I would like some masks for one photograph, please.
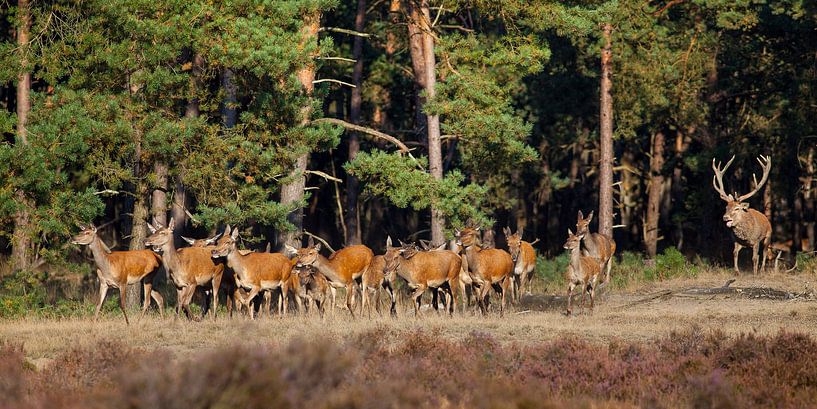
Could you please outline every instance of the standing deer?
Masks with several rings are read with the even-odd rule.
[[[598,277],[601,272],[601,266],[598,259],[594,257],[582,255],[581,246],[581,242],[585,238],[583,234],[575,234],[568,228],[568,238],[563,247],[570,251],[570,262],[565,277],[568,283],[567,300],[567,315],[572,315],[571,303],[571,299],[574,288],[579,286],[582,292],[581,307],[583,313],[585,299],[585,295],[589,293],[591,301],[590,305],[591,313],[594,306],[595,292],[598,282]]]
[[[448,250],[442,250],[420,251],[412,244],[393,247],[390,236],[386,244],[386,253],[383,257],[385,261],[385,273],[389,281],[393,282],[396,274],[405,280],[410,288],[414,289],[412,296],[416,317],[419,313],[420,299],[425,289],[431,289],[443,295],[443,300],[450,315],[453,315],[454,305],[454,289],[458,288],[461,263],[460,255]]]
[[[141,318],[149,306],[151,297],[159,307],[160,314],[163,318],[164,300],[160,293],[153,289],[153,281],[161,264],[161,258],[150,250],[110,251],[97,235],[97,229],[93,224],[86,226],[80,226],[81,232],[72,238],[71,243],[79,245],[87,245],[91,250],[96,265],[99,282],[99,299],[93,320],[97,320],[108,291],[109,287],[118,288],[120,295],[120,308],[129,326],[129,322],[125,308],[125,301],[127,285],[142,281],[145,297],[140,317]]]
[[[228,225],[224,233],[211,253],[212,258],[226,257],[227,264],[234,272],[237,285],[249,291],[247,297],[239,297],[242,304],[248,307],[251,318],[255,319],[255,311],[251,304],[252,300],[261,292],[268,292],[280,288],[281,292],[279,296],[279,313],[286,315],[287,311],[287,297],[291,271],[293,264],[286,255],[279,253],[268,253],[248,252],[244,255],[237,247],[237,241],[239,232],[238,228],[233,229]],[[266,298],[266,308],[269,309],[269,298]],[[266,293],[264,297],[270,297]]]
[[[295,267],[292,269],[292,276],[296,277],[299,283],[298,290],[298,294],[305,302],[306,309],[311,309],[311,303],[314,302],[321,318],[324,317],[326,305],[329,297],[329,292],[330,286],[325,276],[311,267],[307,266]]]
[[[511,285],[512,285],[512,301],[519,302],[527,284],[528,286],[532,278],[536,262],[536,257],[535,252],[532,246],[529,242],[522,240],[522,235],[519,229],[514,235],[509,228],[505,227],[503,231],[506,237],[511,257],[514,263],[514,267]],[[528,294],[531,289],[528,288]]]
[[[223,269],[222,278],[219,289],[224,291],[226,296],[226,306],[228,314],[232,319],[233,313],[233,307],[235,307],[236,312],[240,314],[241,308],[241,304],[236,301],[243,295],[243,290],[236,285],[234,274],[231,269]],[[180,237],[192,247],[196,247],[205,248],[211,251],[215,248],[215,244],[222,233],[220,233],[210,238],[202,239],[194,239],[183,236]],[[211,297],[210,293],[211,289],[205,289],[205,296],[202,305],[202,317],[207,314],[211,307]]]
[[[509,253],[500,249],[482,249],[479,243],[480,237],[479,228],[466,227],[461,231],[456,231],[457,245],[461,247],[474,285],[479,288],[477,295],[477,302],[483,314],[487,314],[487,305],[488,295],[491,287],[497,292],[501,299],[500,308],[500,316],[504,316],[504,309],[506,294],[510,284],[510,276],[513,270],[513,261]]]
[[[176,316],[183,309],[188,319],[194,319],[189,306],[196,288],[209,284],[212,291],[213,302],[212,317],[215,318],[218,304],[218,292],[222,278],[224,266],[213,262],[209,255],[211,250],[203,247],[188,247],[177,250],[174,244],[173,235],[175,221],[172,217],[167,226],[147,224],[152,233],[145,241],[145,245],[151,247],[156,251],[160,251],[163,262],[170,275],[172,281],[177,289],[177,301]]]
[[[616,242],[610,237],[600,233],[589,233],[589,226],[594,214],[593,210],[588,214],[587,218],[583,218],[583,214],[580,209],[577,216],[576,235],[584,237],[582,243],[585,247],[582,251],[583,255],[593,257],[597,259],[605,272],[603,283],[609,282],[612,263],[612,258],[616,250]]]
[[[344,248],[334,253],[327,258],[320,254],[321,244],[314,244],[313,237],[309,237],[308,246],[300,249],[296,249],[288,245],[286,247],[288,252],[297,254],[297,267],[308,266],[314,267],[327,278],[332,286],[337,288],[346,287],[346,302],[347,308],[354,319],[354,295],[357,288],[357,282],[364,274],[369,267],[374,256],[373,251],[364,245],[355,245]]]
[[[380,300],[382,291],[386,291],[389,295],[391,300],[390,313],[392,316],[396,316],[396,298],[394,292],[392,281],[387,279],[385,275],[385,267],[386,263],[383,255],[378,255],[373,257],[371,264],[362,277],[361,282],[362,297],[361,310],[361,315],[367,303],[372,304],[370,297],[373,292],[376,295],[373,303],[376,311],[380,315]],[[368,314],[371,318],[371,305],[369,305]]]
[[[762,245],[763,259],[760,271],[765,269],[767,247],[770,243],[772,230],[769,220],[763,213],[751,208],[745,201],[753,196],[760,190],[767,180],[771,169],[771,162],[770,157],[761,155],[757,159],[763,170],[763,174],[760,182],[757,181],[756,174],[753,174],[754,190],[744,195],[726,194],[723,183],[723,175],[735,158],[735,155],[721,169],[721,162],[716,163],[713,158],[712,166],[714,173],[712,183],[714,188],[719,194],[721,199],[727,203],[723,219],[732,231],[735,237],[735,242],[733,254],[734,262],[734,267],[736,274],[741,274],[738,265],[739,252],[744,247],[752,247],[753,273],[758,274],[758,250]]]

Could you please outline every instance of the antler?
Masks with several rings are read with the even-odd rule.
[[[719,193],[722,200],[727,201],[731,201],[735,198],[731,195],[726,194],[723,183],[723,174],[729,167],[732,163],[735,158],[734,154],[722,169],[721,166],[721,162],[716,163],[715,159],[713,157],[712,166],[714,173],[712,183],[715,190]]]
[[[760,182],[757,181],[756,174],[753,173],[753,180],[754,188],[751,192],[741,196],[736,199],[739,203],[750,198],[758,192],[766,182],[770,173],[771,167],[771,163],[770,156],[765,156],[761,155],[756,159],[763,169],[763,175]]]

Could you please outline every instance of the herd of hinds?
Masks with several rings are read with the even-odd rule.
[[[360,311],[380,308],[380,296],[383,291],[391,297],[390,314],[396,315],[395,285],[398,278],[410,289],[415,315],[419,314],[423,292],[432,291],[435,309],[439,300],[448,314],[453,314],[459,293],[464,311],[472,296],[483,316],[489,312],[492,289],[499,299],[499,315],[504,314],[507,295],[514,302],[519,302],[524,292],[530,293],[530,283],[536,262],[536,255],[532,243],[522,240],[522,233],[503,228],[509,251],[494,247],[492,229],[481,235],[480,227],[471,225],[455,232],[455,240],[437,247],[401,243],[396,247],[388,237],[385,254],[376,256],[366,245],[349,246],[327,256],[321,255],[321,243],[315,244],[311,236],[305,248],[286,246],[285,253],[257,252],[238,249],[239,230],[227,226],[223,233],[208,239],[182,238],[191,246],[177,249],[174,244],[174,219],[166,226],[147,224],[152,234],[144,240],[150,250],[112,251],[101,241],[94,226],[83,226],[71,243],[89,246],[93,255],[99,280],[99,299],[95,314],[96,319],[110,287],[120,289],[120,304],[125,320],[129,323],[125,308],[125,290],[128,284],[143,283],[144,299],[140,319],[154,299],[163,317],[163,296],[152,287],[162,265],[177,291],[176,317],[182,310],[189,319],[194,319],[189,305],[197,288],[205,290],[203,313],[215,317],[220,289],[226,293],[227,310],[229,315],[246,307],[252,318],[264,297],[265,310],[269,311],[273,294],[278,294],[278,311],[284,316],[291,296],[300,310],[314,306],[323,318],[327,302],[334,312],[337,288],[345,288],[348,313],[355,317],[355,296],[361,294]],[[576,288],[580,288],[582,311],[586,295],[590,295],[590,311],[594,307],[596,291],[610,280],[611,266],[616,244],[611,236],[588,231],[593,215],[592,210],[586,217],[579,210],[575,233],[570,229],[563,247],[569,252],[570,260],[565,275],[567,286],[567,316],[572,314],[571,299]],[[744,247],[752,247],[754,272],[758,272],[758,251],[762,248],[764,255],[761,270],[765,268],[765,253],[771,237],[771,225],[764,214],[749,207],[745,201],[755,195],[767,181],[771,167],[770,157],[757,158],[764,172],[760,182],[753,174],[754,188],[746,195],[726,194],[723,184],[723,175],[734,159],[734,155],[724,167],[713,160],[713,186],[727,204],[723,219],[735,235],[734,268],[738,274],[738,253]]]

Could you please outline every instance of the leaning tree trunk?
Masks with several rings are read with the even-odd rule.
[[[287,177],[289,181],[282,186],[280,197],[281,204],[288,205],[299,203],[303,201],[305,184],[305,173],[308,161],[308,154],[303,154],[295,160],[294,167]],[[299,207],[288,214],[288,221],[295,226],[295,231],[284,232],[280,231],[277,237],[277,243],[280,248],[287,244],[298,249],[301,245],[300,241],[303,225],[303,207]],[[316,12],[311,15],[305,16],[305,22],[302,31],[302,42],[316,41],[320,20],[320,14]],[[297,72],[297,76],[307,96],[311,96],[313,92],[316,68],[312,62]],[[301,123],[304,127],[310,122],[312,111],[310,102],[306,102],[301,111]]]
[[[652,153],[650,161],[650,179],[647,208],[646,223],[644,230],[644,238],[646,251],[648,259],[654,259],[656,255],[658,238],[661,202],[661,198],[663,190],[664,178],[662,174],[662,170],[664,163],[664,151],[665,137],[663,132],[658,131],[652,139]]]
[[[358,179],[352,175],[347,175],[346,182],[346,214],[343,215],[347,229],[346,245],[361,244],[361,228],[359,222],[358,194],[359,186]],[[363,55],[362,51],[363,45],[363,39],[360,35],[354,37],[352,56],[355,61],[353,69],[352,80],[354,87],[351,92],[350,121],[354,124],[359,125],[361,121],[362,89]],[[366,8],[366,0],[358,0],[355,22],[355,30],[363,33]],[[360,142],[357,132],[351,132],[348,142],[348,161],[354,160],[360,148]]]
[[[17,44],[20,55],[20,70],[16,91],[17,135],[16,144],[28,147],[27,120],[31,105],[30,95],[31,83],[31,75],[27,56],[31,23],[30,5],[28,0],[18,0]],[[14,271],[25,270],[29,265],[29,250],[31,245],[30,218],[29,212],[34,203],[21,188],[15,192],[15,200],[17,208],[14,217],[14,228],[12,240],[12,263]]]
[[[608,23],[603,26],[603,32],[604,45],[601,55],[600,109],[600,155],[599,178],[599,232],[612,237],[613,217],[613,171],[612,167],[613,161],[613,110],[611,74],[612,69],[611,35],[612,25]]]

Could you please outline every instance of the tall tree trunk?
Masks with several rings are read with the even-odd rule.
[[[156,185],[151,194],[151,213],[152,219],[164,226],[167,226],[167,196],[166,194],[168,186],[168,166],[162,161],[160,160],[154,163],[154,172],[156,179]]]
[[[689,146],[690,141],[690,137],[686,135],[679,129],[676,134],[675,147],[674,153],[675,157],[674,169],[673,169],[671,190],[672,206],[676,214],[684,211],[684,201],[685,201],[683,181],[683,161],[684,155]],[[678,250],[682,250],[684,243],[684,223],[682,217],[675,217],[675,245]],[[690,134],[694,131],[690,129]]]
[[[28,146],[27,119],[31,104],[30,98],[31,76],[29,64],[27,56],[31,23],[30,5],[28,0],[18,0],[17,42],[18,50],[20,54],[20,72],[16,88],[17,138],[16,143],[19,145]],[[35,203],[20,189],[15,192],[15,199],[17,207],[14,218],[14,228],[12,240],[12,257],[13,269],[17,271],[26,269],[29,264],[31,240],[30,231],[30,216],[29,212]]]
[[[659,131],[652,137],[652,153],[650,161],[650,183],[649,188],[645,232],[644,236],[646,252],[649,259],[655,258],[657,250],[658,232],[658,227],[660,217],[661,199],[663,190],[664,178],[662,174],[662,170],[664,163],[664,151],[665,137],[663,132]]]
[[[347,175],[346,182],[346,212],[344,216],[347,229],[346,245],[361,244],[361,228],[359,224],[358,192],[359,188],[358,179],[352,175]],[[352,56],[355,61],[352,77],[352,81],[355,86],[351,92],[350,119],[353,124],[359,124],[361,120],[362,90],[363,56],[363,38],[359,36],[354,37]],[[365,24],[366,0],[358,0],[355,22],[355,31],[363,32]],[[348,161],[354,160],[360,148],[358,132],[351,132],[348,142]]]
[[[294,167],[287,177],[289,181],[282,186],[280,195],[281,203],[285,205],[301,202],[304,197],[305,177],[308,161],[308,154],[303,154],[295,160]],[[288,221],[294,225],[297,230],[288,232],[279,232],[277,236],[277,243],[280,248],[287,244],[296,248],[301,246],[300,239],[303,227],[303,208],[299,206],[288,215]],[[302,30],[302,42],[316,41],[320,20],[320,13],[316,12],[313,14],[305,16],[304,26]],[[316,69],[314,63],[309,63],[296,74],[304,90],[305,95],[311,96],[313,92]],[[301,111],[302,116],[301,123],[305,126],[310,122],[312,111],[310,102],[306,102]]]
[[[176,243],[177,247],[181,245],[181,236],[186,228],[187,218],[186,210],[188,205],[187,200],[186,188],[183,183],[185,175],[180,167],[176,176],[175,187],[173,193],[173,201],[171,211],[171,217],[174,219],[176,227],[174,230],[176,237]],[[200,101],[198,95],[201,90],[201,76],[204,63],[203,57],[197,53],[193,55],[192,65],[192,69],[190,81],[190,91],[191,97],[188,101],[185,108],[185,117],[191,119],[199,117],[200,113]],[[233,99],[235,97],[233,89]]]
[[[613,217],[613,171],[612,167],[613,161],[613,104],[611,91],[612,87],[611,79],[612,67],[611,35],[612,29],[611,24],[607,23],[603,26],[604,45],[601,55],[600,111],[600,155],[599,178],[599,232],[612,237]]]
[[[416,89],[415,96],[415,131],[422,141],[426,138],[426,134],[422,131],[427,127],[427,119],[422,109],[425,101],[420,91],[427,89],[426,83],[427,81],[425,56],[424,47],[424,37],[422,27],[422,22],[424,19],[422,12],[416,7],[415,0],[409,0],[404,3],[407,9],[409,42],[409,47]]]
[[[426,78],[426,94],[429,99],[434,99],[436,95],[436,62],[434,52],[434,39],[432,31],[431,18],[428,0],[422,0],[421,4],[424,24],[422,28],[423,40],[423,49]],[[433,178],[441,181],[443,177],[441,142],[440,117],[435,114],[427,114],[429,170]],[[431,239],[433,245],[441,245],[445,240],[444,233],[445,221],[443,213],[432,203],[431,212]]]

